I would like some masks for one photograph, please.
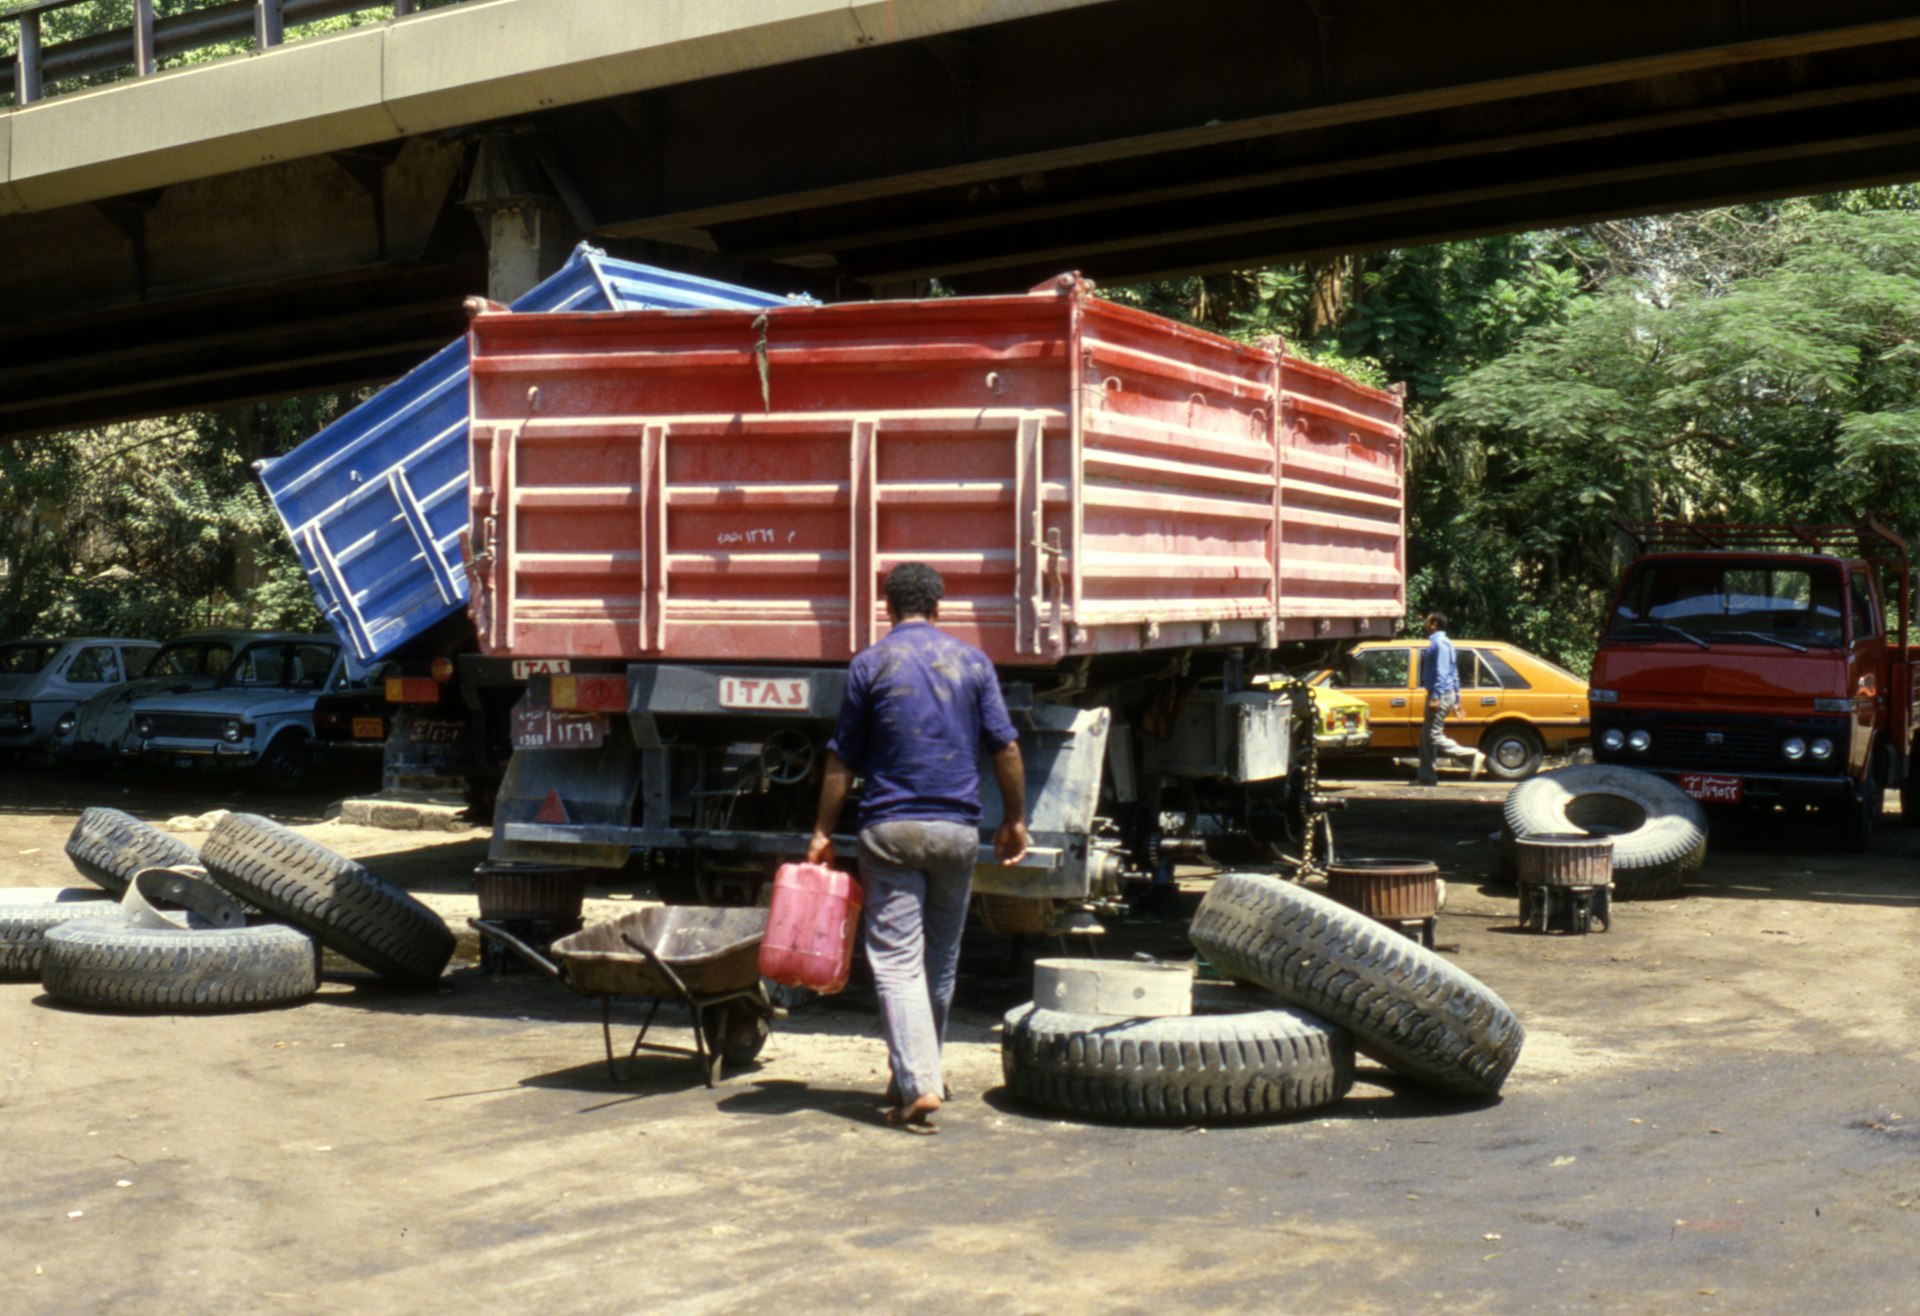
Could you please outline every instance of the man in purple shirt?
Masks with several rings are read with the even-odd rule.
[[[934,628],[944,584],[935,569],[910,562],[891,571],[884,582],[892,628],[883,640],[854,657],[827,760],[808,862],[825,863],[832,858],[832,831],[856,776],[864,780],[857,811],[865,903],[865,944],[877,991],[892,1072],[890,1125],[929,1134],[945,1093],[940,1061],[979,840],[979,755],[989,754],[1004,804],[993,847],[999,864],[1017,863],[1027,852],[1024,770],[993,665],[982,652]]]

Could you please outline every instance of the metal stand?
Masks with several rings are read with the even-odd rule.
[[[1398,931],[1427,949],[1434,949],[1437,917],[1430,916],[1423,919],[1378,919],[1374,920]]]
[[[1521,883],[1519,887],[1521,924],[1540,934],[1558,930],[1573,935],[1586,935],[1596,921],[1602,933],[1610,930],[1611,885],[1546,885]]]

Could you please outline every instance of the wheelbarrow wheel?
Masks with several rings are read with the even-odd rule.
[[[754,1063],[770,1035],[770,1024],[765,1014],[742,1001],[735,1001],[703,1011],[703,1029],[709,1054],[719,1056],[728,1067],[742,1067]]]

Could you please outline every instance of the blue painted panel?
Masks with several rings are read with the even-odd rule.
[[[459,544],[468,519],[468,349],[464,337],[285,455],[256,464],[262,484],[285,525],[324,614],[351,652],[364,662],[382,657],[464,607],[469,592]],[[749,308],[787,304],[792,299],[616,259],[582,243],[561,270],[513,303],[515,311]]]

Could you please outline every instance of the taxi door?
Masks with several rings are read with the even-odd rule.
[[[1419,717],[1424,705],[1424,693],[1418,689],[1414,647],[1409,644],[1367,649],[1350,654],[1343,665],[1340,686],[1365,700],[1369,707],[1372,750],[1400,750],[1418,747]]]
[[[1505,697],[1502,683],[1492,667],[1477,649],[1459,645],[1456,650],[1457,667],[1460,684],[1460,709],[1447,721],[1447,734],[1457,742],[1469,746],[1477,746],[1485,730],[1501,714]]]

